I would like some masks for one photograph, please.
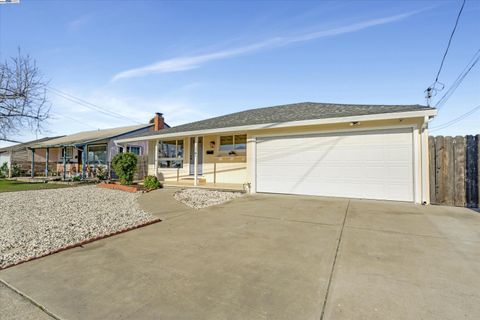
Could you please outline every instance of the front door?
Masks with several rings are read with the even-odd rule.
[[[198,175],[202,175],[203,153],[203,138],[199,136],[198,141],[198,164],[197,171]],[[194,151],[195,139],[193,136],[190,140],[190,162],[189,171],[190,175],[194,175]]]

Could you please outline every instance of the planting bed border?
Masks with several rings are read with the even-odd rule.
[[[48,256],[57,253],[70,249],[81,246],[100,240],[107,238],[123,233],[136,229],[157,223],[162,221],[159,217],[150,221],[130,227],[126,228],[110,233],[90,238],[77,243],[65,246],[51,251],[41,255],[29,258],[25,260],[14,263],[6,266],[0,269],[0,270],[4,270],[21,264]]]

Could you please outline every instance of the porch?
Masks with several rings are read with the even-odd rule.
[[[176,181],[167,181],[169,180],[163,182],[164,187],[188,188],[211,189],[221,190],[228,191],[234,191],[247,192],[249,187],[248,184],[232,183],[216,183],[206,182],[200,178],[198,180],[196,186],[193,178],[191,179],[187,179]]]

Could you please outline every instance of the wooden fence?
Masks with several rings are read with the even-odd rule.
[[[480,150],[480,135],[473,136],[469,135],[464,137],[460,136],[453,137],[447,136],[429,136],[430,178],[430,200],[432,204],[437,204],[475,208],[479,206],[479,192],[480,170],[479,166]]]

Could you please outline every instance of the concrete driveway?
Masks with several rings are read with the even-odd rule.
[[[25,318],[34,315],[64,319],[415,319],[480,319],[480,214],[469,209],[387,202],[277,195],[246,196],[223,205],[195,211],[173,200],[171,188],[147,194],[141,198],[143,208],[165,219],[159,223],[1,271],[0,276],[7,286],[0,286],[2,301],[2,319]],[[40,310],[37,306],[43,307],[50,315]]]

